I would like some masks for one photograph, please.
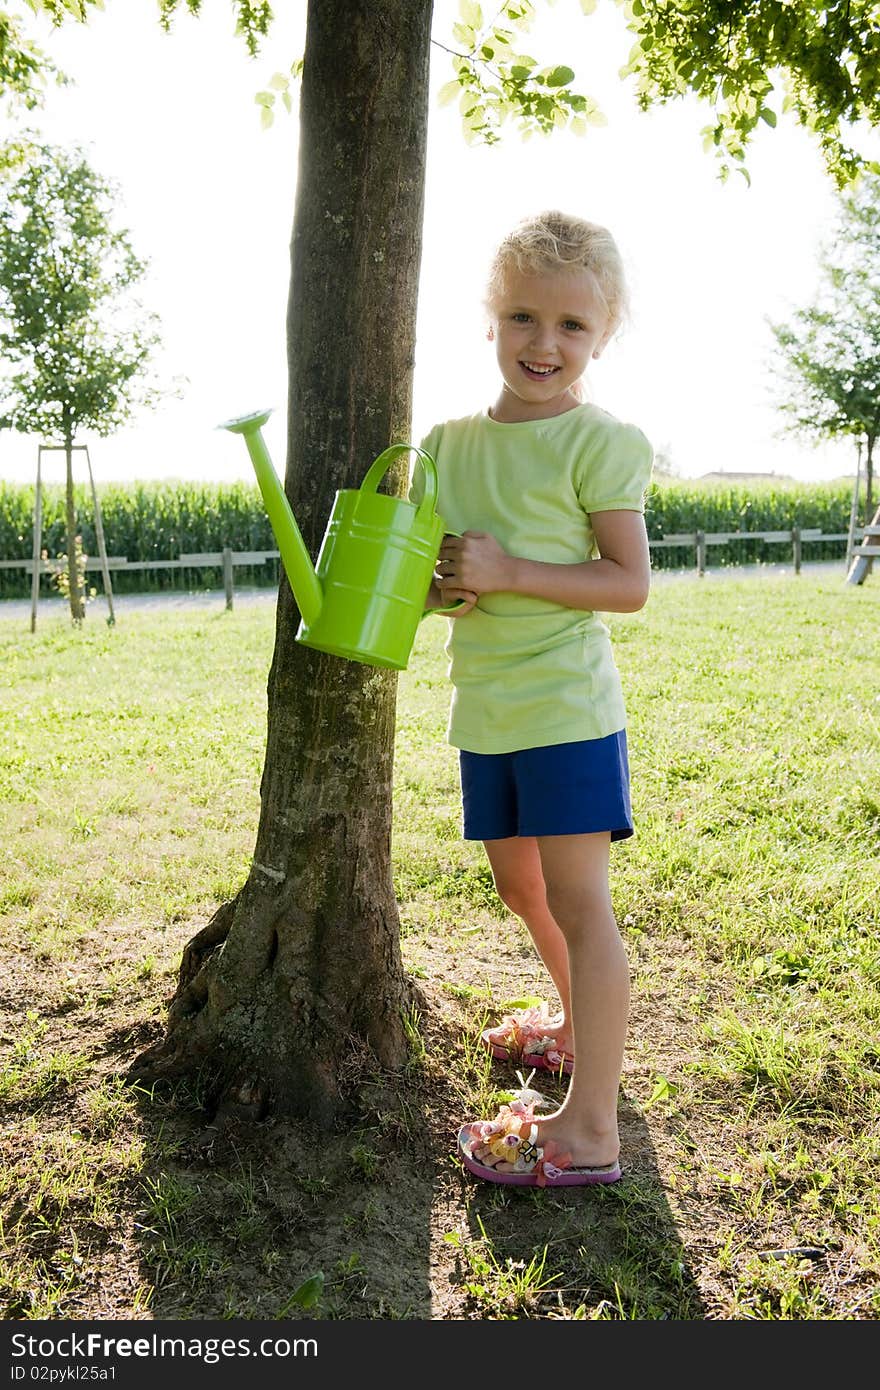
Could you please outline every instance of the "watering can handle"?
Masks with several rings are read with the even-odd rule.
[[[425,477],[425,492],[418,510],[419,518],[424,519],[435,510],[438,488],[436,467],[433,457],[413,444],[396,444],[388,447],[376,458],[367,473],[361,486],[361,491],[375,491],[379,483],[393,461],[401,455],[412,452],[417,454],[422,464]]]
[[[417,454],[422,464],[425,477],[425,492],[418,509],[419,520],[425,520],[434,513],[438,488],[436,465],[432,456],[423,450],[412,444],[397,444],[388,447],[379,455],[371,466],[362,483],[361,491],[375,491],[381,479],[394,459],[405,453],[413,452]],[[453,613],[464,604],[462,600],[456,600],[452,605],[426,609],[421,615]]]

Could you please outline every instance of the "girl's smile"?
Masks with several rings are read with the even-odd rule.
[[[501,292],[491,304],[493,320],[490,336],[494,338],[498,362],[504,385],[490,415],[503,424],[552,417],[581,404],[578,395],[572,390],[593,357],[598,357],[614,328],[594,274],[586,269],[530,274],[510,268],[506,274]]]
[[[528,374],[541,378],[547,377],[561,370],[558,366],[522,362],[521,365]]]

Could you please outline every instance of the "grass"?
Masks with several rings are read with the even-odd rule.
[[[192,1093],[152,1093],[121,1084],[127,1062],[160,1031],[183,945],[246,877],[254,842],[265,731],[265,684],[275,630],[272,604],[213,611],[126,612],[112,631],[90,613],[81,632],[54,618],[30,634],[25,620],[0,617],[0,946],[5,984],[0,1001],[0,1310],[6,1319],[185,1318],[692,1320],[876,1320],[880,1315],[880,667],[876,575],[860,587],[808,575],[659,580],[644,612],[610,619],[628,699],[636,836],[613,852],[613,896],[633,969],[633,1015],[620,1101],[625,1181],[612,1189],[550,1194],[483,1187],[462,1174],[450,1153],[456,1123],[488,1109],[516,1079],[474,1045],[479,1026],[517,999],[546,995],[547,984],[522,928],[497,902],[481,847],[460,840],[456,754],[443,742],[448,698],[440,623],[423,623],[410,670],[400,676],[393,853],[405,958],[427,1001],[405,1019],[410,1058],[403,1078],[376,1077],[359,1122],[346,1133],[321,1139],[283,1122],[207,1130]]]

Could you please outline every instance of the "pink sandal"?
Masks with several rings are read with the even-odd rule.
[[[480,1039],[495,1058],[521,1063],[526,1067],[571,1075],[575,1057],[556,1048],[556,1039],[550,1030],[553,1026],[546,1001],[539,1006],[515,1011],[504,1016],[500,1024],[482,1031]]]
[[[515,1100],[508,1105],[502,1105],[494,1121],[471,1121],[461,1127],[458,1134],[458,1152],[464,1166],[477,1177],[496,1184],[541,1187],[553,1187],[609,1184],[619,1181],[622,1175],[619,1162],[599,1167],[577,1167],[571,1164],[570,1155],[559,1151],[553,1140],[542,1146],[535,1143],[539,1131],[533,1119],[534,1106]],[[475,1148],[487,1147],[492,1157],[505,1164],[503,1172],[473,1156]]]

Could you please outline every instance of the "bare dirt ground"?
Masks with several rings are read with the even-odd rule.
[[[95,1093],[108,1095],[141,1050],[159,1037],[172,977],[134,981],[125,993],[103,990],[105,973],[142,959],[144,949],[180,953],[192,928],[183,924],[173,930],[114,943],[81,941],[73,961],[35,963],[24,942],[6,942],[0,951],[4,985],[0,999],[0,1038],[6,1046],[21,1038],[36,1016],[45,1027],[38,1046],[43,1058],[75,1051],[83,1060],[78,1074],[9,1107],[1,1130],[8,1189],[20,1186],[20,1196],[6,1206],[6,1232],[20,1234],[22,1265],[33,1277],[6,1289],[4,1318],[38,1318],[41,1281],[63,1289],[52,1317],[70,1320],[139,1319],[318,1319],[702,1318],[726,1316],[713,1251],[720,1210],[701,1182],[679,1192],[667,1179],[681,1157],[681,1139],[659,1119],[650,1130],[626,1091],[646,1089],[638,1039],[649,1036],[655,1061],[661,1033],[667,1037],[665,1065],[673,1076],[688,1059],[681,1019],[667,1016],[662,997],[637,1002],[620,1110],[627,1182],[615,1188],[543,1192],[493,1188],[466,1175],[454,1154],[455,1133],[474,1082],[472,1042],[482,1011],[463,995],[490,987],[504,998],[541,985],[533,954],[517,931],[502,934],[467,957],[423,944],[416,963],[425,998],[420,1024],[425,1054],[402,1080],[366,1068],[358,1095],[358,1115],[329,1137],[282,1119],[210,1118],[193,1093],[179,1090],[96,1107]],[[300,1285],[318,1274],[324,1279],[321,1297],[312,1308],[290,1302]],[[561,1098],[560,1084],[544,1073],[533,1080],[549,1098]],[[511,1067],[493,1063],[493,1084],[517,1086]],[[688,1142],[701,1149],[717,1117],[706,1117],[706,1136],[691,1131]],[[545,1257],[545,1278],[523,1279],[524,1272]]]

